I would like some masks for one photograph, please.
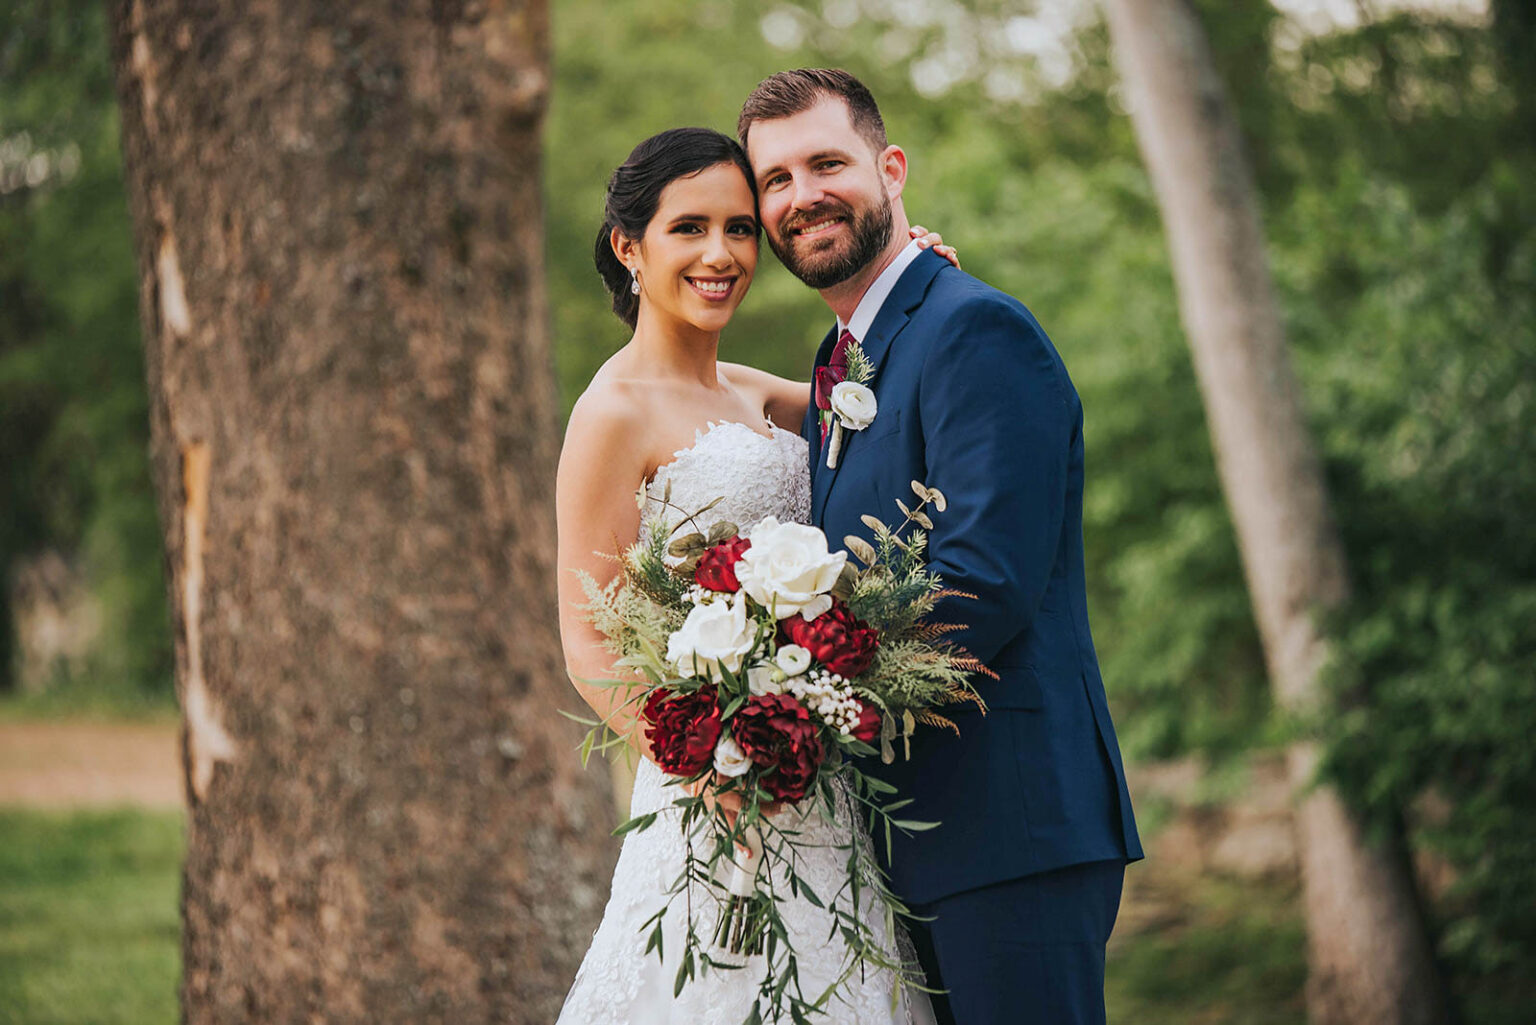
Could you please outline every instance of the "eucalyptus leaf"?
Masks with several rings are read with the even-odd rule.
[[[668,554],[675,557],[685,556],[701,550],[707,546],[707,538],[701,533],[693,532],[674,539],[668,546]]]
[[[830,592],[833,597],[846,602],[850,599],[858,582],[858,572],[852,564],[845,563]]]
[[[844,539],[844,545],[851,554],[866,565],[872,565],[876,560],[877,556],[873,546],[863,539],[855,535],[847,535]]]

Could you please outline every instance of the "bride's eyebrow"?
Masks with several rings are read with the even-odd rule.
[[[708,224],[712,219],[709,215],[701,214],[681,214],[671,219],[668,223],[668,227],[691,223],[698,224]],[[733,215],[725,219],[727,224],[738,223],[755,223],[755,218],[749,215]]]

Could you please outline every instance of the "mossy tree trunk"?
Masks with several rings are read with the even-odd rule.
[[[613,856],[607,774],[581,771],[572,752],[580,731],[556,713],[574,705],[556,640],[551,489],[558,441],[541,256],[540,129],[548,85],[548,14],[543,0],[216,4],[191,0],[113,0],[111,7],[129,195],[136,226],[156,479],[172,585],[189,807],[184,899],[184,1020],[193,1023],[551,1022],[600,912]]]

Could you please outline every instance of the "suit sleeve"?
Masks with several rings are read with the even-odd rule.
[[[925,361],[919,399],[929,485],[941,489],[947,500],[947,511],[935,515],[928,562],[947,587],[975,595],[977,600],[954,598],[942,602],[936,618],[965,625],[952,637],[985,663],[992,663],[1003,647],[1032,625],[1056,562],[1065,509],[1071,447],[1078,420],[1076,397],[1044,333],[1023,312],[1000,301],[969,303],[952,318]]]

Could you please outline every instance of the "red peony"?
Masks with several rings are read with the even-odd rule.
[[[819,728],[799,701],[787,694],[752,696],[731,720],[733,738],[758,767],[774,770],[762,777],[762,784],[776,800],[794,801],[803,797],[814,781],[823,759]]]
[[[878,706],[866,700],[860,699],[861,705],[859,719],[852,732],[853,737],[865,743],[873,744],[881,732],[882,714]]]
[[[694,571],[695,582],[700,586],[713,591],[735,593],[740,587],[734,568],[744,552],[750,548],[751,541],[739,535],[707,549]]]
[[[715,746],[723,729],[713,687],[707,686],[692,694],[684,694],[658,687],[649,694],[642,710],[642,717],[648,725],[644,734],[650,742],[656,762],[663,771],[676,776],[690,777],[712,763]]]
[[[829,610],[813,620],[807,620],[798,614],[781,621],[781,630],[789,641],[805,648],[830,671],[850,680],[867,669],[878,646],[878,636],[875,631],[852,615],[845,603],[836,599]]]

